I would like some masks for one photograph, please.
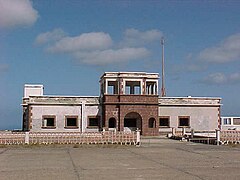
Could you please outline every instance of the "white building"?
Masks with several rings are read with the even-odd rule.
[[[240,117],[232,116],[223,116],[225,117],[221,117],[221,129],[224,130],[240,130]]]
[[[104,130],[110,130],[123,131],[140,129],[143,135],[157,135],[171,132],[173,127],[180,131],[184,127],[187,131],[193,129],[196,131],[215,131],[215,129],[220,127],[220,98],[192,97],[159,97],[158,92],[158,73],[132,72],[107,72],[102,75],[100,79],[100,96],[96,97],[90,96],[86,97],[82,96],[52,96],[44,95],[43,85],[25,85],[23,101],[23,131],[54,132],[91,132]]]

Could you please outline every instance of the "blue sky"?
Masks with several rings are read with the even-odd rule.
[[[106,71],[130,71],[161,72],[161,51],[160,40],[163,35],[165,39],[166,88],[167,96],[193,96],[222,97],[222,115],[240,115],[240,13],[240,1],[103,1],[51,0],[47,1],[37,0],[0,0],[0,129],[8,129],[21,128],[21,101],[23,94],[23,87],[25,83],[43,84],[45,88],[45,94],[52,95],[99,95],[99,77]]]

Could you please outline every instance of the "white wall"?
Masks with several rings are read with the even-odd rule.
[[[85,105],[83,113],[83,127],[82,125],[83,129],[83,132],[98,132],[99,130],[98,128],[92,129],[94,128],[89,128],[87,127],[88,123],[87,125],[88,121],[88,116],[96,116],[101,115],[101,111],[99,107],[100,106],[94,105],[95,106],[91,105]]]
[[[65,131],[84,132],[97,132],[98,128],[94,129],[90,128],[92,129],[87,128],[88,115],[89,116],[94,116],[101,115],[101,112],[98,105],[87,105],[83,104],[83,105],[74,106],[68,105],[31,105],[32,109],[31,111],[32,113],[32,127],[31,131],[46,131],[61,132]],[[50,129],[42,128],[42,116],[44,116],[45,115],[52,115],[56,116],[56,128],[54,129]],[[78,129],[70,129],[64,128],[65,126],[65,116],[78,116]]]
[[[181,116],[190,116],[190,128],[188,129],[193,129],[196,131],[214,131],[217,127],[218,129],[218,107],[197,107],[191,106],[193,107],[177,106],[162,106],[160,107],[159,108],[159,116],[169,116],[170,118],[170,127],[173,127],[178,128],[178,117]],[[160,132],[163,131],[170,131],[170,128],[160,128]]]
[[[78,131],[78,133],[81,129],[80,124],[78,124],[79,129],[68,129],[64,128],[65,126],[65,116],[68,115],[78,116],[78,123],[80,123],[81,119],[81,106],[72,106],[52,105],[32,105],[32,127],[31,131],[62,131]],[[45,129],[41,128],[42,126],[42,116],[45,115],[55,115],[56,117],[56,128],[54,129]]]

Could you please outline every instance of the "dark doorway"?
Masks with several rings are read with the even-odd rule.
[[[137,127],[137,119],[125,119],[124,122],[124,127]]]
[[[109,126],[107,127],[112,128],[116,128],[116,119],[114,118],[110,118],[109,121]]]
[[[129,113],[125,116],[124,121],[124,131],[136,131],[137,129],[142,130],[142,120],[141,116],[137,113],[136,112],[133,112]]]

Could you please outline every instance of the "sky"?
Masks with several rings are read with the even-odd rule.
[[[22,121],[22,101],[24,84],[44,84],[44,94],[51,95],[66,95],[99,96],[99,78],[104,72],[115,71],[133,71],[161,73],[161,37],[165,38],[165,75],[166,95],[172,97],[184,97],[188,96],[205,97],[222,97],[221,115],[240,116],[240,110],[240,1],[167,1],[162,0],[154,1],[147,0],[137,1],[106,1],[50,0],[0,0],[0,129],[20,129]]]

